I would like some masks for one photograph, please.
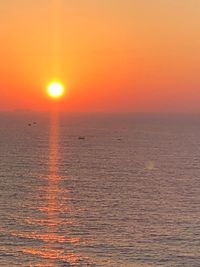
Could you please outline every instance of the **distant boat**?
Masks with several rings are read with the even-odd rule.
[[[78,139],[81,140],[85,140],[85,136],[79,136]]]

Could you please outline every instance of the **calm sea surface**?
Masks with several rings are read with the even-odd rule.
[[[133,114],[97,115],[93,114],[77,115],[73,114],[58,116],[54,114],[45,115],[29,113],[25,114],[0,114],[0,266],[48,267],[61,266],[89,266],[138,267],[175,266],[200,267],[200,115],[158,115]]]

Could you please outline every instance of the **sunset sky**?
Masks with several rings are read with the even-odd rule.
[[[200,0],[195,0],[1,0],[0,6],[0,110],[29,109],[39,111],[47,111],[55,102],[48,97],[46,90],[47,85],[53,80],[59,80],[64,84],[66,91],[65,95],[59,104],[62,110],[67,111],[150,111],[185,111],[200,111]]]

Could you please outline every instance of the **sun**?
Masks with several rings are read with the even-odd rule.
[[[50,97],[57,99],[62,97],[64,93],[64,85],[63,87],[62,83],[58,82],[52,82],[52,83],[48,85],[47,92]]]

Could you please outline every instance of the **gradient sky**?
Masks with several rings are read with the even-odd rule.
[[[68,111],[177,111],[200,111],[200,18],[199,14],[200,6],[200,0],[1,0],[0,6],[0,110],[30,109],[35,110],[48,110],[53,103],[46,95],[46,86],[52,79],[60,79],[65,85],[67,93],[60,103],[63,110]]]

